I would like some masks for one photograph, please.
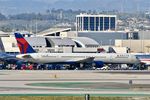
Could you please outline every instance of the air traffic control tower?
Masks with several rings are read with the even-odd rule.
[[[81,32],[86,31],[107,31],[111,30],[112,31],[116,31],[116,24],[117,16],[115,15],[100,15],[102,14],[98,15],[94,15],[90,14],[91,15],[87,14],[79,14],[81,15],[77,15],[76,18],[76,28],[77,30],[75,31],[83,31]]]

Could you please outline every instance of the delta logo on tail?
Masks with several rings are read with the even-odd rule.
[[[35,49],[34,51],[33,49],[29,44],[20,33],[14,33],[15,35],[16,41],[17,39],[17,44],[20,50],[21,55],[22,54],[29,53],[35,53]]]

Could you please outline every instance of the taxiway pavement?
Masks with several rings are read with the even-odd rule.
[[[37,70],[33,71],[21,70],[22,71],[14,70],[1,70],[0,73],[0,94],[51,94],[119,94],[123,94],[144,95],[150,95],[150,71],[88,71],[76,71],[78,70],[70,71],[66,70],[62,71],[50,71],[52,70],[46,71],[41,71]],[[48,84],[55,83],[61,83],[63,84],[68,83],[72,83],[76,85],[77,82],[79,87],[69,86],[52,86],[54,85],[47,86],[43,85],[38,86],[28,85],[29,84],[37,84],[35,83],[40,83],[44,84],[44,83]],[[133,88],[130,88],[130,86],[129,81],[132,80],[132,84],[133,84],[137,85]],[[113,88],[113,86],[117,86],[116,84],[120,84],[121,85],[117,85],[121,88]],[[89,89],[87,83],[90,83],[89,87],[90,86],[91,86]],[[98,87],[98,89],[95,89],[95,84]],[[122,84],[126,85],[125,89]],[[139,84],[140,88],[136,88]],[[94,84],[94,85],[90,85],[93,84]]]

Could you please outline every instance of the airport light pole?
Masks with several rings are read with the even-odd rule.
[[[90,100],[90,95],[89,94],[85,94],[85,100]]]

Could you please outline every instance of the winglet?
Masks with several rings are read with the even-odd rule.
[[[17,44],[20,50],[21,55],[22,54],[29,53],[35,53],[35,51],[30,45],[24,38],[20,33],[14,33],[15,35],[16,41],[17,39]]]

